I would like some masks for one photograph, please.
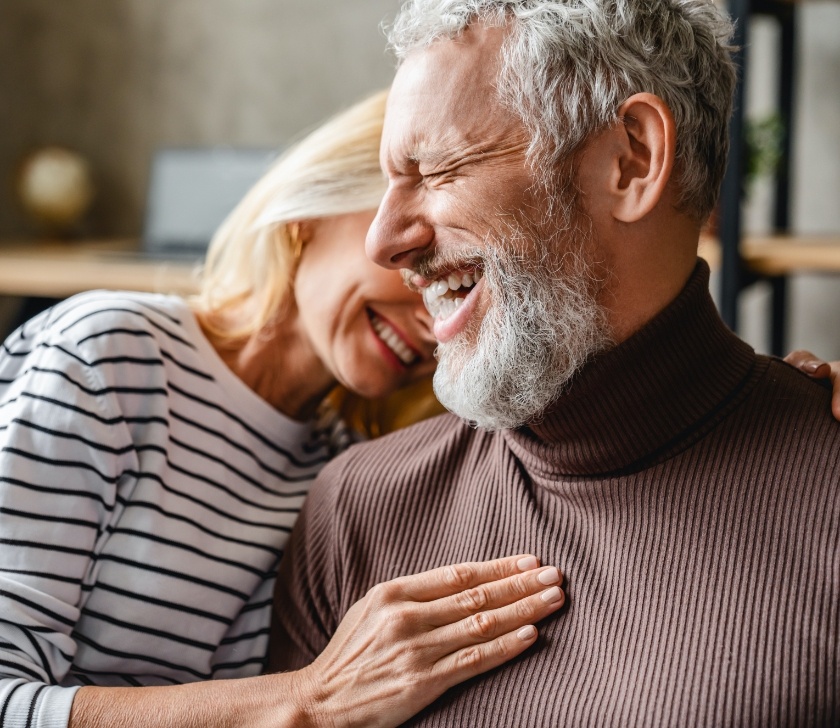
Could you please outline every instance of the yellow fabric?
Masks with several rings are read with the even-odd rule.
[[[350,428],[370,438],[377,437],[436,415],[446,411],[434,396],[430,377],[403,388],[387,397],[375,400],[367,400],[340,388],[334,391],[330,396],[330,401]]]

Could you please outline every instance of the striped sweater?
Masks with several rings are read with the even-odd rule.
[[[588,364],[538,426],[494,433],[468,427],[453,416],[443,416],[350,450],[325,468],[311,492],[282,564],[271,653],[274,668],[293,668],[309,662],[322,649],[351,604],[376,582],[443,564],[527,552],[564,569],[568,605],[540,626],[540,641],[515,661],[450,691],[412,721],[412,725],[441,727],[632,726],[753,726],[757,728],[840,725],[840,426],[830,416],[830,391],[778,360],[757,355],[723,326],[708,294],[708,269],[702,264],[677,300],[634,336]]]
[[[266,655],[271,598],[278,560],[310,483],[330,454],[326,431],[288,419],[264,402],[226,367],[202,333],[182,299],[144,294],[93,292],[71,298],[30,321],[8,338],[0,353],[0,726],[66,726],[76,685],[159,685],[260,674]]]

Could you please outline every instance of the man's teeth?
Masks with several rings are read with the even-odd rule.
[[[454,273],[433,282],[426,287],[423,292],[424,301],[428,311],[435,318],[448,318],[463,302],[463,297],[457,296],[446,297],[450,291],[457,291],[463,288],[469,289],[480,280],[483,274],[480,270],[476,270],[471,273],[458,274]]]
[[[448,281],[438,280],[431,284],[425,291],[424,295],[427,295],[437,297],[443,296],[449,289]]]
[[[396,356],[407,366],[412,364],[416,361],[417,355],[406,345],[395,331],[384,321],[374,314],[371,317],[372,326],[377,335]]]

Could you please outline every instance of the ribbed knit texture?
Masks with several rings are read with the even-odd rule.
[[[840,427],[830,416],[828,390],[780,361],[758,356],[724,327],[708,294],[708,269],[702,261],[677,300],[629,340],[589,364],[538,426],[494,434],[471,428],[449,414],[352,450],[323,471],[307,502],[283,564],[275,603],[272,666],[279,669],[307,664],[322,649],[347,609],[376,582],[445,564],[529,552],[566,572],[567,607],[541,625],[539,643],[512,663],[451,690],[411,723],[424,726],[823,726],[839,724],[840,676]]]

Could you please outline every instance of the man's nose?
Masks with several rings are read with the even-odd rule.
[[[434,228],[424,218],[418,202],[410,193],[388,188],[366,237],[366,254],[374,262],[384,267],[393,269],[412,268],[414,260],[431,246],[434,240]]]

